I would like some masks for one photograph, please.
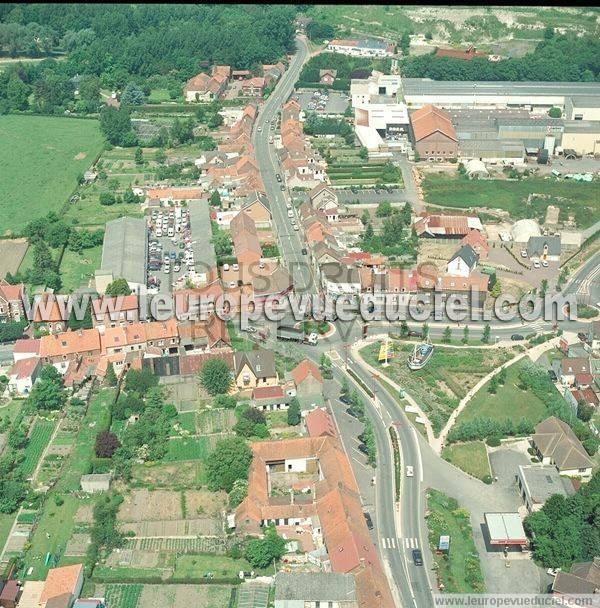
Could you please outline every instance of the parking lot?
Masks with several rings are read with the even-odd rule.
[[[175,282],[185,281],[194,265],[194,255],[192,247],[190,224],[188,210],[180,205],[157,210],[153,210],[151,218],[148,263],[148,278],[147,285],[149,290],[154,290],[161,293],[170,293]]]
[[[295,97],[303,111],[312,111],[321,114],[343,114],[347,108],[349,104],[348,96],[346,94],[334,91],[322,90],[317,90],[313,91],[307,90],[300,90]]]

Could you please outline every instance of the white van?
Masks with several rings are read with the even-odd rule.
[[[287,214],[289,218],[294,218],[294,213],[292,209],[290,209]]]
[[[168,229],[168,235],[169,237],[173,237],[175,233],[174,229],[171,225]]]

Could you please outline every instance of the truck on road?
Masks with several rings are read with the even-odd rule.
[[[291,341],[314,345],[317,343],[318,336],[314,332],[308,335],[301,329],[285,326],[279,326],[277,329],[277,340]]]

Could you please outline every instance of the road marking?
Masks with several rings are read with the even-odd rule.
[[[407,549],[417,549],[418,547],[418,539],[413,537],[414,538],[410,538],[406,537],[405,539],[404,537],[404,547]]]

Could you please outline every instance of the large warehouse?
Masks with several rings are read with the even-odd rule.
[[[125,278],[133,292],[139,293],[146,285],[147,249],[148,240],[146,220],[128,217],[107,221],[103,244],[101,269],[96,271],[95,279],[97,292],[103,295],[109,283],[118,278]]]
[[[434,81],[430,79],[402,78],[402,87],[405,101],[409,107],[421,107],[429,103],[444,108],[523,108],[531,110],[546,110],[554,106],[565,108],[568,99],[577,106],[580,99],[598,98],[600,94],[600,82],[532,82],[450,81]]]

